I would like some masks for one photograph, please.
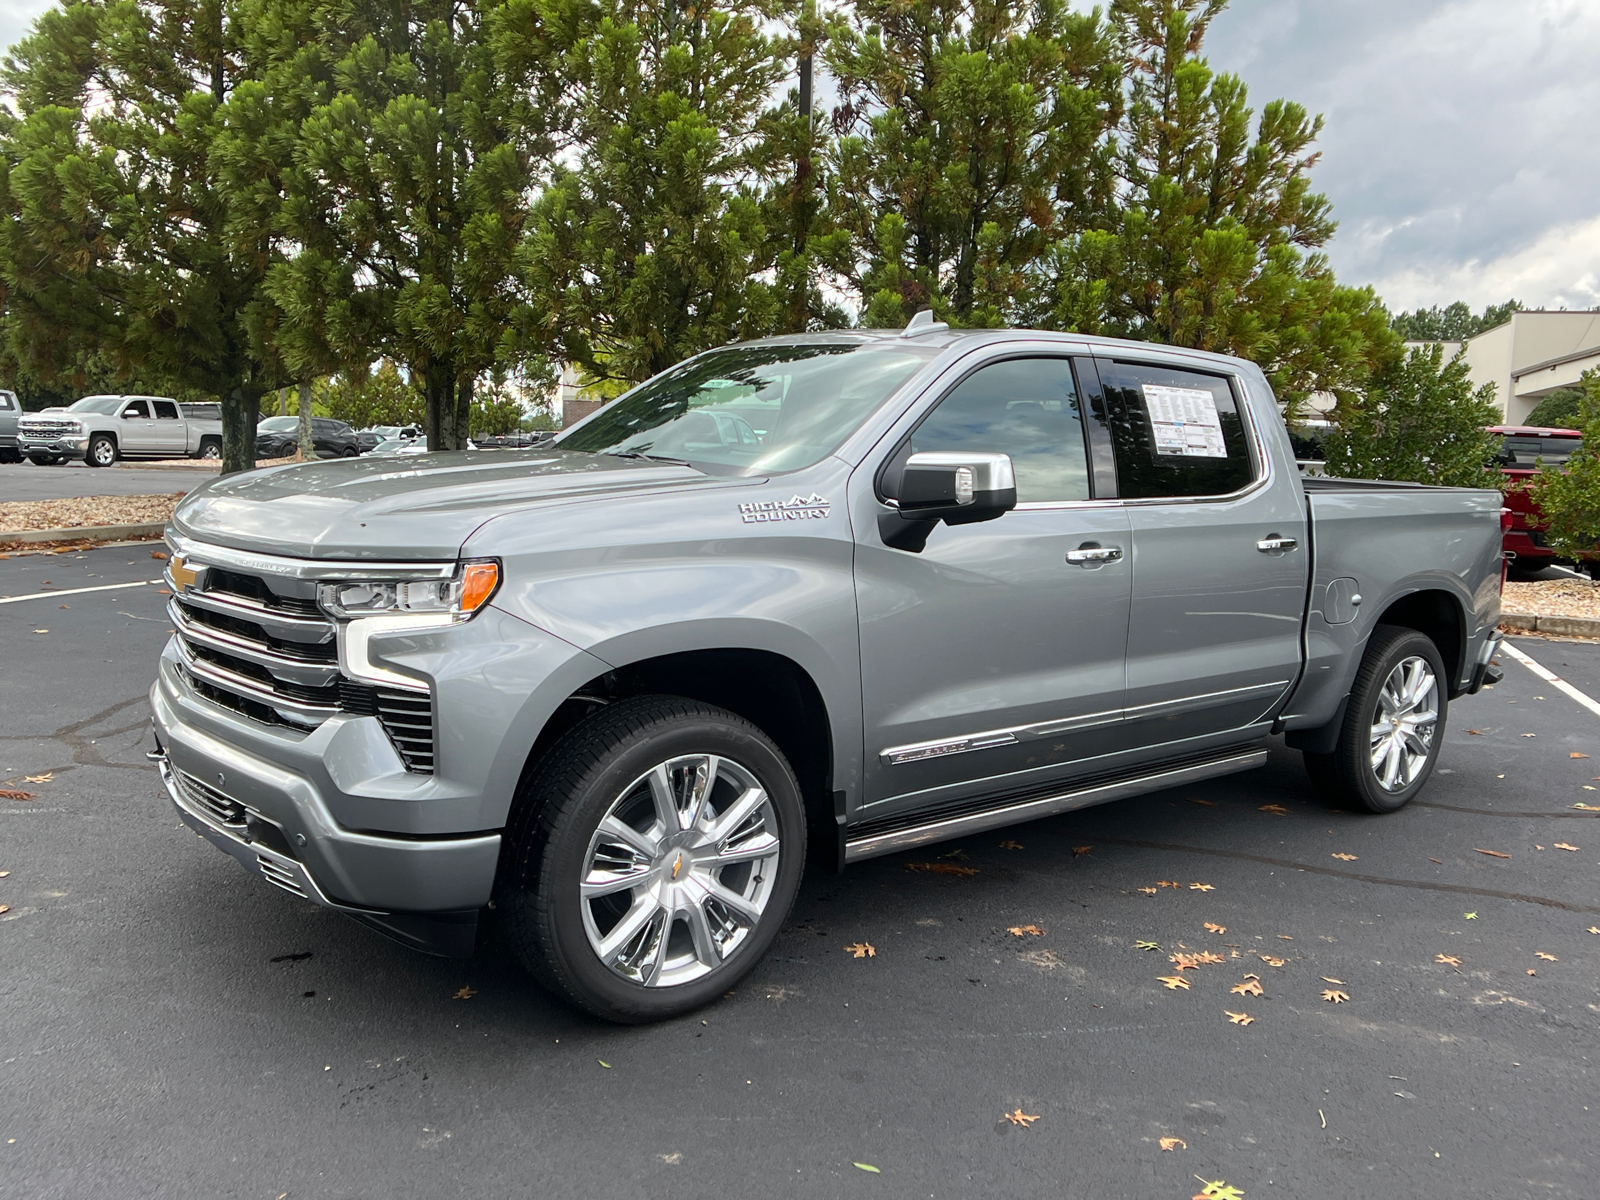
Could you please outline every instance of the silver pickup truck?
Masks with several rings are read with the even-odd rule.
[[[1493,680],[1502,573],[1498,492],[1301,478],[1267,381],[1248,361],[1143,344],[1017,331],[951,331],[920,318],[904,331],[809,334],[716,348],[655,377],[537,449],[288,465],[210,481],[181,502],[169,531],[172,637],[152,691],[157,762],[182,820],[270,883],[436,953],[467,954],[489,909],[523,962],[553,991],[598,1016],[633,1023],[685,1012],[724,993],[767,950],[789,910],[805,863],[825,868],[1261,765],[1273,734],[1302,750],[1314,786],[1340,803],[1380,813],[1400,808],[1422,789],[1440,753],[1448,702]]]
[[[50,408],[23,416],[18,427],[19,451],[36,465],[54,465],[70,459],[81,459],[91,466],[112,466],[121,458],[140,459],[187,457],[220,459],[222,440],[220,405],[214,404],[180,404],[172,399],[146,396],[98,395],[83,397],[67,408]]]

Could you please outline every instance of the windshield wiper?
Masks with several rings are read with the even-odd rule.
[[[690,462],[684,459],[635,451],[609,451],[604,453],[610,456],[627,459],[646,460],[661,462],[677,465],[692,466]]]

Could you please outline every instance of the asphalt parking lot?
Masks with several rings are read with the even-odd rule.
[[[20,464],[0,464],[0,501],[26,501],[98,496],[152,495],[188,491],[214,476],[215,469],[200,466],[122,465],[110,468],[91,468],[80,462],[41,467],[25,462]]]
[[[1420,802],[1388,818],[1334,812],[1311,798],[1297,756],[1281,748],[1254,773],[1123,802],[809,879],[775,951],[731,996],[694,1017],[638,1030],[598,1025],[551,1002],[502,954],[461,963],[422,957],[260,882],[179,826],[148,764],[144,693],[167,628],[158,584],[158,564],[142,546],[0,560],[0,617],[5,653],[0,781],[37,797],[0,806],[0,1137],[0,1197],[624,1197],[797,1196],[1185,1198],[1218,1179],[1256,1197],[1594,1197],[1600,1012],[1600,812],[1600,733],[1600,719],[1508,658],[1502,685],[1452,707],[1442,768]],[[1600,646],[1526,639],[1525,652],[1600,697]],[[1179,972],[1171,954],[1220,958]]]

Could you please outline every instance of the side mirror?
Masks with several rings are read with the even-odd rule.
[[[121,419],[135,419],[141,417],[142,415],[137,408],[129,407],[121,413]]]
[[[910,455],[899,480],[898,511],[884,514],[879,518],[880,533],[886,545],[918,553],[938,520],[954,526],[996,519],[1016,506],[1017,495],[1013,463],[1008,454],[984,452],[926,452]]]

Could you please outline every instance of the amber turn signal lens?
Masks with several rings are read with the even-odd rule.
[[[485,603],[495,591],[499,581],[499,565],[493,561],[468,563],[463,570],[460,599],[460,611],[463,616],[473,613]]]

